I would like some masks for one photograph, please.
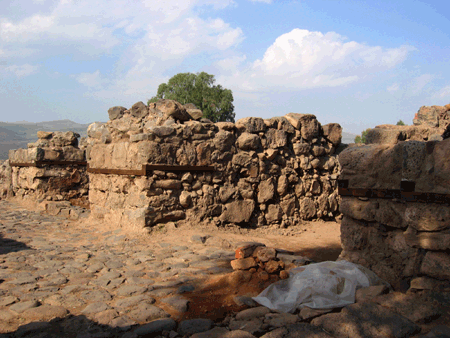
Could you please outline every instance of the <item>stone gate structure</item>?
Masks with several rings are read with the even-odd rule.
[[[140,229],[160,223],[184,219],[195,221],[209,220],[221,224],[231,223],[255,226],[275,223],[287,226],[304,219],[323,218],[333,218],[338,212],[337,180],[339,165],[334,154],[341,141],[341,127],[337,124],[329,124],[322,127],[314,115],[291,113],[285,116],[265,120],[252,117],[239,120],[235,123],[225,122],[214,123],[201,117],[201,111],[190,106],[185,107],[175,101],[163,100],[148,106],[139,101],[129,109],[122,107],[114,107],[109,110],[110,120],[105,124],[92,124],[88,130],[87,149],[90,183],[89,196],[92,216],[115,222],[124,226]]]
[[[44,206],[51,214],[57,214],[61,212],[61,208],[65,207],[68,218],[71,212],[68,207],[72,205],[85,208],[89,208],[88,194],[89,186],[88,176],[86,172],[86,165],[85,150],[79,147],[78,142],[79,135],[72,132],[47,132],[39,131],[37,142],[28,144],[28,149],[9,150],[9,160],[3,164],[3,173],[9,173],[9,177],[5,178],[2,190],[3,196],[8,194],[39,203],[45,202]]]
[[[340,209],[344,216],[341,225],[341,239],[343,251],[340,257],[367,267],[392,284],[395,289],[405,290],[410,287],[416,289],[432,289],[450,287],[450,138],[445,140],[424,142],[414,141],[400,142],[396,144],[377,144],[348,148],[340,154],[339,159],[342,169],[340,177],[340,191],[342,198]]]

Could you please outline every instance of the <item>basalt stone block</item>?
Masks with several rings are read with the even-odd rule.
[[[157,109],[163,112],[166,119],[172,118],[176,120],[183,121],[188,121],[192,119],[191,115],[189,115],[185,108],[179,102],[172,100],[163,99],[156,102],[156,109]]]
[[[232,223],[240,223],[249,221],[252,215],[253,211],[255,207],[255,202],[252,200],[238,200],[233,202],[232,202],[225,205],[225,211],[222,213],[221,218],[222,221]]]
[[[287,134],[284,130],[268,129],[265,134],[265,136],[267,140],[267,145],[266,147],[274,149],[281,148],[285,147],[287,144]]]
[[[311,151],[311,146],[310,144],[305,142],[306,143],[295,143],[293,144],[293,148],[295,155],[299,156],[302,155],[309,155],[310,149]]]
[[[396,144],[400,141],[402,141],[406,139],[405,133],[401,130],[395,129],[374,128],[368,130],[366,138],[366,144]]]
[[[53,137],[54,133],[52,132],[42,131],[38,131],[37,133],[37,137],[40,139],[51,139]]]
[[[258,149],[261,145],[261,141],[258,135],[253,134],[244,132],[239,137],[236,142],[238,147],[243,150],[254,150]]]
[[[122,117],[127,109],[127,108],[120,106],[114,106],[116,107],[109,108],[108,111],[109,119],[112,120],[118,119]]]
[[[422,263],[420,271],[423,274],[437,279],[444,280],[450,280],[450,254],[446,252],[438,252],[428,251],[425,256]]]
[[[439,106],[422,106],[416,114],[415,118],[413,120],[413,124],[416,125],[425,125],[431,127],[438,127],[439,125],[439,116],[447,110],[445,107]]]
[[[337,146],[341,143],[342,135],[342,127],[337,123],[330,123],[323,126],[322,127],[324,137],[329,141],[336,147]]]
[[[148,115],[148,109],[146,105],[142,102],[141,101],[134,104],[133,105],[130,110],[131,116],[138,118],[142,118]]]
[[[320,132],[320,125],[316,118],[316,116],[311,114],[306,114],[290,113],[286,115],[285,114],[285,118],[292,124],[294,128],[301,131],[301,135],[303,139],[310,141],[314,138],[318,137]]]
[[[202,110],[194,108],[196,109],[187,108],[189,109],[186,109],[187,112],[193,120],[200,120],[203,116]]]
[[[249,133],[255,133],[264,132],[266,128],[264,121],[262,118],[252,117],[246,117],[248,118],[239,119],[236,123],[236,128],[241,131],[245,131]]]
[[[258,203],[265,203],[273,198],[275,190],[275,186],[274,181],[271,177],[269,180],[262,181],[259,185],[258,188]]]

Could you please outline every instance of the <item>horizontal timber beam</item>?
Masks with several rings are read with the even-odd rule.
[[[111,174],[120,175],[124,175],[145,176],[155,170],[165,171],[180,172],[212,172],[215,170],[214,166],[197,166],[177,165],[155,164],[144,164],[141,169],[120,169],[98,168],[90,168],[87,162],[77,161],[36,161],[34,162],[25,163],[11,162],[9,166],[16,167],[41,167],[47,165],[74,165],[87,166],[87,171],[91,173]]]
[[[10,166],[13,167],[41,167],[47,165],[73,165],[86,166],[88,162],[84,161],[34,161],[36,162],[31,162],[27,163],[23,162],[23,163],[14,162],[10,162]]]
[[[401,189],[380,189],[348,188],[348,180],[338,180],[338,195],[344,196],[370,198],[395,199],[410,202],[435,203],[446,204],[450,204],[450,194],[444,194],[424,192],[415,192],[415,182],[409,181],[401,181]]]

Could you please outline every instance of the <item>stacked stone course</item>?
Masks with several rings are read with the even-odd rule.
[[[10,165],[9,164],[9,160],[4,160],[6,161],[0,161],[0,199],[5,198],[12,195],[12,170]]]
[[[450,104],[443,106],[422,106],[416,114],[413,120],[413,125],[409,126],[385,125],[379,125],[374,128],[368,130],[366,140],[366,144],[395,144],[402,141],[440,141],[447,137],[445,133],[446,129],[450,128]]]
[[[193,221],[209,220],[221,224],[231,223],[258,226],[269,224],[293,225],[303,219],[332,218],[338,214],[338,198],[336,190],[336,181],[340,167],[334,152],[340,144],[342,127],[334,123],[322,127],[314,115],[289,113],[285,116],[266,119],[251,117],[239,120],[235,123],[225,122],[214,123],[201,117],[199,110],[190,105],[186,107],[175,101],[161,100],[148,106],[139,101],[130,108],[114,107],[109,110],[110,120],[105,124],[95,123],[88,128],[87,154],[90,171],[90,197],[92,216],[118,222],[124,226],[142,228],[169,221],[175,221],[186,218]],[[147,176],[97,173],[99,169],[140,171],[145,164],[173,165],[175,169],[155,170]],[[213,172],[184,170],[179,166],[213,167]]]
[[[450,204],[450,138],[442,141],[420,142],[416,141],[400,142],[396,144],[370,145],[348,148],[339,155],[342,171],[339,179],[348,180],[348,189],[376,189],[381,192],[386,189],[400,190],[402,181],[415,184],[414,190],[409,195],[428,193],[439,195],[421,195],[426,203],[408,198],[408,193],[403,193],[405,198],[392,199],[342,196],[340,209],[344,216],[341,225],[341,239],[343,250],[340,257],[365,266],[390,283],[398,290],[413,289],[426,289],[435,290],[450,287]]]
[[[80,135],[73,132],[50,132],[38,131],[38,141],[28,144],[28,149],[9,150],[9,163],[11,167],[11,175],[10,194],[35,201],[47,201],[46,209],[51,201],[60,203],[52,204],[50,213],[58,214],[62,208],[72,205],[80,206],[85,208],[89,208],[88,197],[89,183],[86,168],[85,150],[78,147],[78,139]]]

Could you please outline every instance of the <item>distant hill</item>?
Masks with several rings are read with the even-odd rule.
[[[354,134],[345,132],[342,132],[342,138],[341,143],[349,144],[354,142],[355,137],[359,135],[358,134]]]
[[[35,142],[37,139],[37,131],[73,131],[80,134],[84,138],[87,134],[87,129],[90,124],[80,124],[67,119],[61,120],[40,122],[36,123],[24,121],[10,123],[4,122],[0,122],[0,160],[8,159],[8,153],[10,149],[26,148],[28,143]],[[341,142],[346,144],[353,143],[357,134],[342,132],[342,140]]]
[[[65,120],[61,120],[40,122],[36,123],[24,121],[10,123],[4,122],[0,122],[0,160],[8,159],[8,153],[10,149],[26,148],[28,143],[35,142],[37,139],[37,131],[72,131],[78,133],[84,138],[87,134],[87,128],[90,124],[80,124],[67,119]]]

